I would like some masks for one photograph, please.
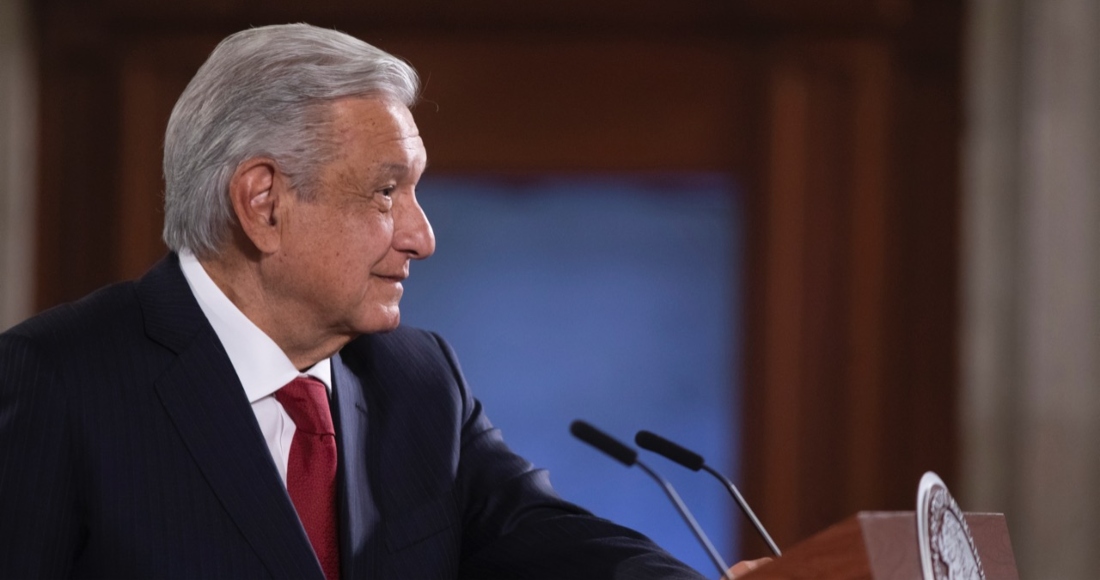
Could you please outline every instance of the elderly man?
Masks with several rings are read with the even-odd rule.
[[[435,239],[414,191],[428,159],[409,109],[418,91],[416,73],[403,61],[344,34],[303,25],[251,29],[223,40],[184,91],[171,115],[165,141],[165,241],[173,252],[139,280],[110,287],[31,319],[0,336],[0,577],[566,578],[625,577],[695,578],[697,574],[636,533],[595,517],[555,496],[545,474],[508,450],[465,384],[452,351],[437,335],[399,326],[399,301],[410,262],[433,254]]]

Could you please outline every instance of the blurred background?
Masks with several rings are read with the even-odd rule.
[[[704,451],[710,463],[733,476],[781,547],[789,546],[860,510],[912,510],[920,473],[937,470],[966,510],[1006,513],[1022,578],[1085,579],[1100,565],[1100,261],[1100,6],[1093,0],[707,0],[607,2],[198,0],[162,4],[135,0],[0,0],[0,328],[111,282],[138,276],[161,256],[161,141],[171,105],[218,40],[247,26],[298,21],[338,28],[409,60],[422,73],[425,100],[414,111],[432,161],[419,195],[440,236],[438,256],[414,267],[403,309],[407,323],[439,330],[456,346],[471,384],[512,446],[550,472],[561,493],[595,511],[636,526],[706,573],[708,562],[652,484],[566,437],[567,420],[584,417],[626,440],[640,427],[664,432]],[[729,560],[766,554],[720,490],[653,458],[684,492]]]

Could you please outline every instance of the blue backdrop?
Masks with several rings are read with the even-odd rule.
[[[437,235],[436,256],[413,264],[402,305],[402,323],[438,331],[454,346],[471,387],[512,448],[549,472],[559,494],[603,516],[641,531],[705,574],[714,575],[712,564],[660,490],[642,471],[622,466],[569,436],[568,424],[579,417],[632,444],[637,429],[649,429],[694,448],[735,480],[739,431],[737,369],[740,238],[740,212],[732,183],[710,175],[586,176],[567,175],[527,179],[426,176],[417,192]],[[735,561],[735,506],[717,482],[644,452],[641,459],[671,479],[725,558]]]

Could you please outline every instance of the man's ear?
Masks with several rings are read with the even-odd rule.
[[[244,234],[261,253],[272,253],[279,247],[281,230],[277,217],[278,206],[286,200],[280,199],[280,194],[285,193],[282,189],[281,176],[274,161],[267,158],[250,158],[241,163],[234,172],[229,184],[229,194],[233,210]]]

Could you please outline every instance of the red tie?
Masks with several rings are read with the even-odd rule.
[[[328,580],[339,580],[339,552],[336,513],[335,490],[337,466],[337,454],[334,429],[325,384],[311,377],[298,377],[275,393],[276,398],[296,425],[289,456],[287,471],[287,489],[316,555]]]

